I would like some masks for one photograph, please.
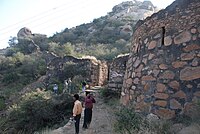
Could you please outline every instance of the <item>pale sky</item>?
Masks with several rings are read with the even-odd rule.
[[[109,12],[111,12],[113,7],[118,4],[124,1],[132,1],[130,0],[0,0],[0,49],[8,47],[8,41],[12,35],[12,37],[17,36],[17,33],[21,28],[26,27],[30,29],[34,33],[46,34],[48,37],[52,35],[57,32],[60,32],[66,28],[71,28],[79,25],[84,23],[88,23],[93,21],[93,19],[98,18],[105,15]],[[154,5],[160,8],[165,8],[175,0],[151,0]],[[139,0],[142,1],[144,0]]]

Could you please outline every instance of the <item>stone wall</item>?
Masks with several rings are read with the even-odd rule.
[[[101,86],[106,85],[108,77],[108,66],[106,61],[101,61],[100,63],[102,64],[99,64],[99,80],[98,85]]]
[[[92,63],[90,63],[90,69],[89,69],[90,71],[89,76],[91,80],[91,84],[89,85],[94,86],[101,86],[105,85],[105,84],[107,81],[108,75],[107,77],[108,68],[107,63],[105,61],[101,61],[97,60],[96,61],[92,61]]]
[[[142,22],[138,22],[137,27],[133,36],[132,49],[128,61],[121,94],[121,102],[125,105],[129,103],[135,105],[136,110],[145,113],[143,114],[153,113],[164,119],[170,119],[181,113],[189,114],[193,103],[197,101],[200,97],[200,25],[200,0],[176,0],[174,3],[165,9],[149,17]]]
[[[98,60],[86,58],[82,59],[77,58],[70,56],[66,56],[62,58],[50,53],[48,53],[46,57],[46,61],[48,64],[48,69],[47,74],[48,78],[46,79],[50,79],[52,77],[57,77],[58,79],[62,77],[63,77],[64,67],[65,63],[70,63],[76,65],[79,69],[77,72],[81,70],[85,72],[86,75],[83,76],[86,81],[92,86],[96,86],[98,85],[100,86],[105,83],[106,80],[107,82],[107,71],[103,71],[108,69],[105,63]]]
[[[120,92],[122,88],[124,75],[125,74],[126,66],[126,65],[128,58],[129,55],[125,55],[114,59],[112,63],[110,65],[109,69],[109,73],[108,88],[115,91],[119,91]]]

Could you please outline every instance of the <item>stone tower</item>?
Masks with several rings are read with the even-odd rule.
[[[170,119],[181,113],[190,114],[190,111],[193,105],[200,97],[200,24],[200,0],[177,0],[164,10],[162,10],[148,18],[143,21],[139,21],[133,35],[132,49],[126,67],[126,72],[124,78],[121,96],[121,102],[125,105],[130,104],[135,106],[136,110],[146,114],[153,113],[164,119]]]

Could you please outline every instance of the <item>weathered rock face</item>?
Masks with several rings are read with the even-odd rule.
[[[112,12],[108,13],[108,20],[118,22],[116,21],[120,22],[122,21],[125,25],[119,27],[119,31],[121,36],[124,37],[131,37],[133,32],[132,27],[138,20],[141,20],[149,16],[158,11],[159,11],[159,9],[153,5],[150,1],[146,1],[142,2],[137,0],[133,0],[133,1],[122,2],[122,3],[117,5],[113,7]],[[109,31],[112,32],[113,30]],[[135,22],[133,21],[134,19],[135,21]]]
[[[158,11],[158,10],[150,1],[146,1],[142,2],[137,0],[133,0],[133,1],[122,2],[121,4],[117,5],[114,7],[113,8],[111,13],[108,14],[111,16],[114,20],[114,18],[118,19],[123,19],[127,20],[129,16],[129,19],[140,20],[138,19],[143,19],[149,16]],[[113,12],[115,12],[115,15],[112,15]],[[120,15],[120,18],[119,17]],[[124,17],[121,17],[122,16]]]
[[[21,29],[20,29],[18,33],[17,34],[18,39],[19,38],[28,37],[32,36],[32,34],[31,30],[25,27]]]
[[[110,65],[109,69],[109,73],[108,80],[109,78],[108,84],[108,88],[115,91],[120,92],[122,88],[124,73],[125,75],[126,64],[128,59],[128,55],[124,55],[124,56],[119,57],[113,60],[113,61]]]
[[[121,96],[121,102],[124,104],[133,103],[138,110],[142,112],[148,113],[152,112],[162,118],[170,119],[182,112],[188,111],[188,107],[187,104],[192,104],[195,100],[200,98],[200,22],[200,0],[194,0],[189,1],[183,0],[176,0],[174,3],[165,9],[153,15],[142,22],[138,23],[135,32],[133,36],[132,51],[128,59],[126,71],[124,78]]]

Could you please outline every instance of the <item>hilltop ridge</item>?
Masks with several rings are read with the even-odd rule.
[[[110,12],[106,15],[99,18],[93,20],[93,22],[85,24],[82,24],[73,28],[69,29],[67,28],[63,31],[54,35],[50,38],[53,41],[57,43],[62,44],[69,42],[76,46],[78,52],[82,52],[86,50],[86,46],[100,43],[101,44],[105,44],[106,47],[108,47],[108,43],[110,48],[116,48],[117,44],[119,44],[126,47],[126,45],[130,43],[131,37],[132,36],[134,27],[137,21],[151,15],[159,10],[158,8],[153,5],[150,1],[146,1],[142,2],[135,0],[131,1],[123,2],[113,7],[112,11]],[[127,52],[130,50],[122,50],[122,52]]]

